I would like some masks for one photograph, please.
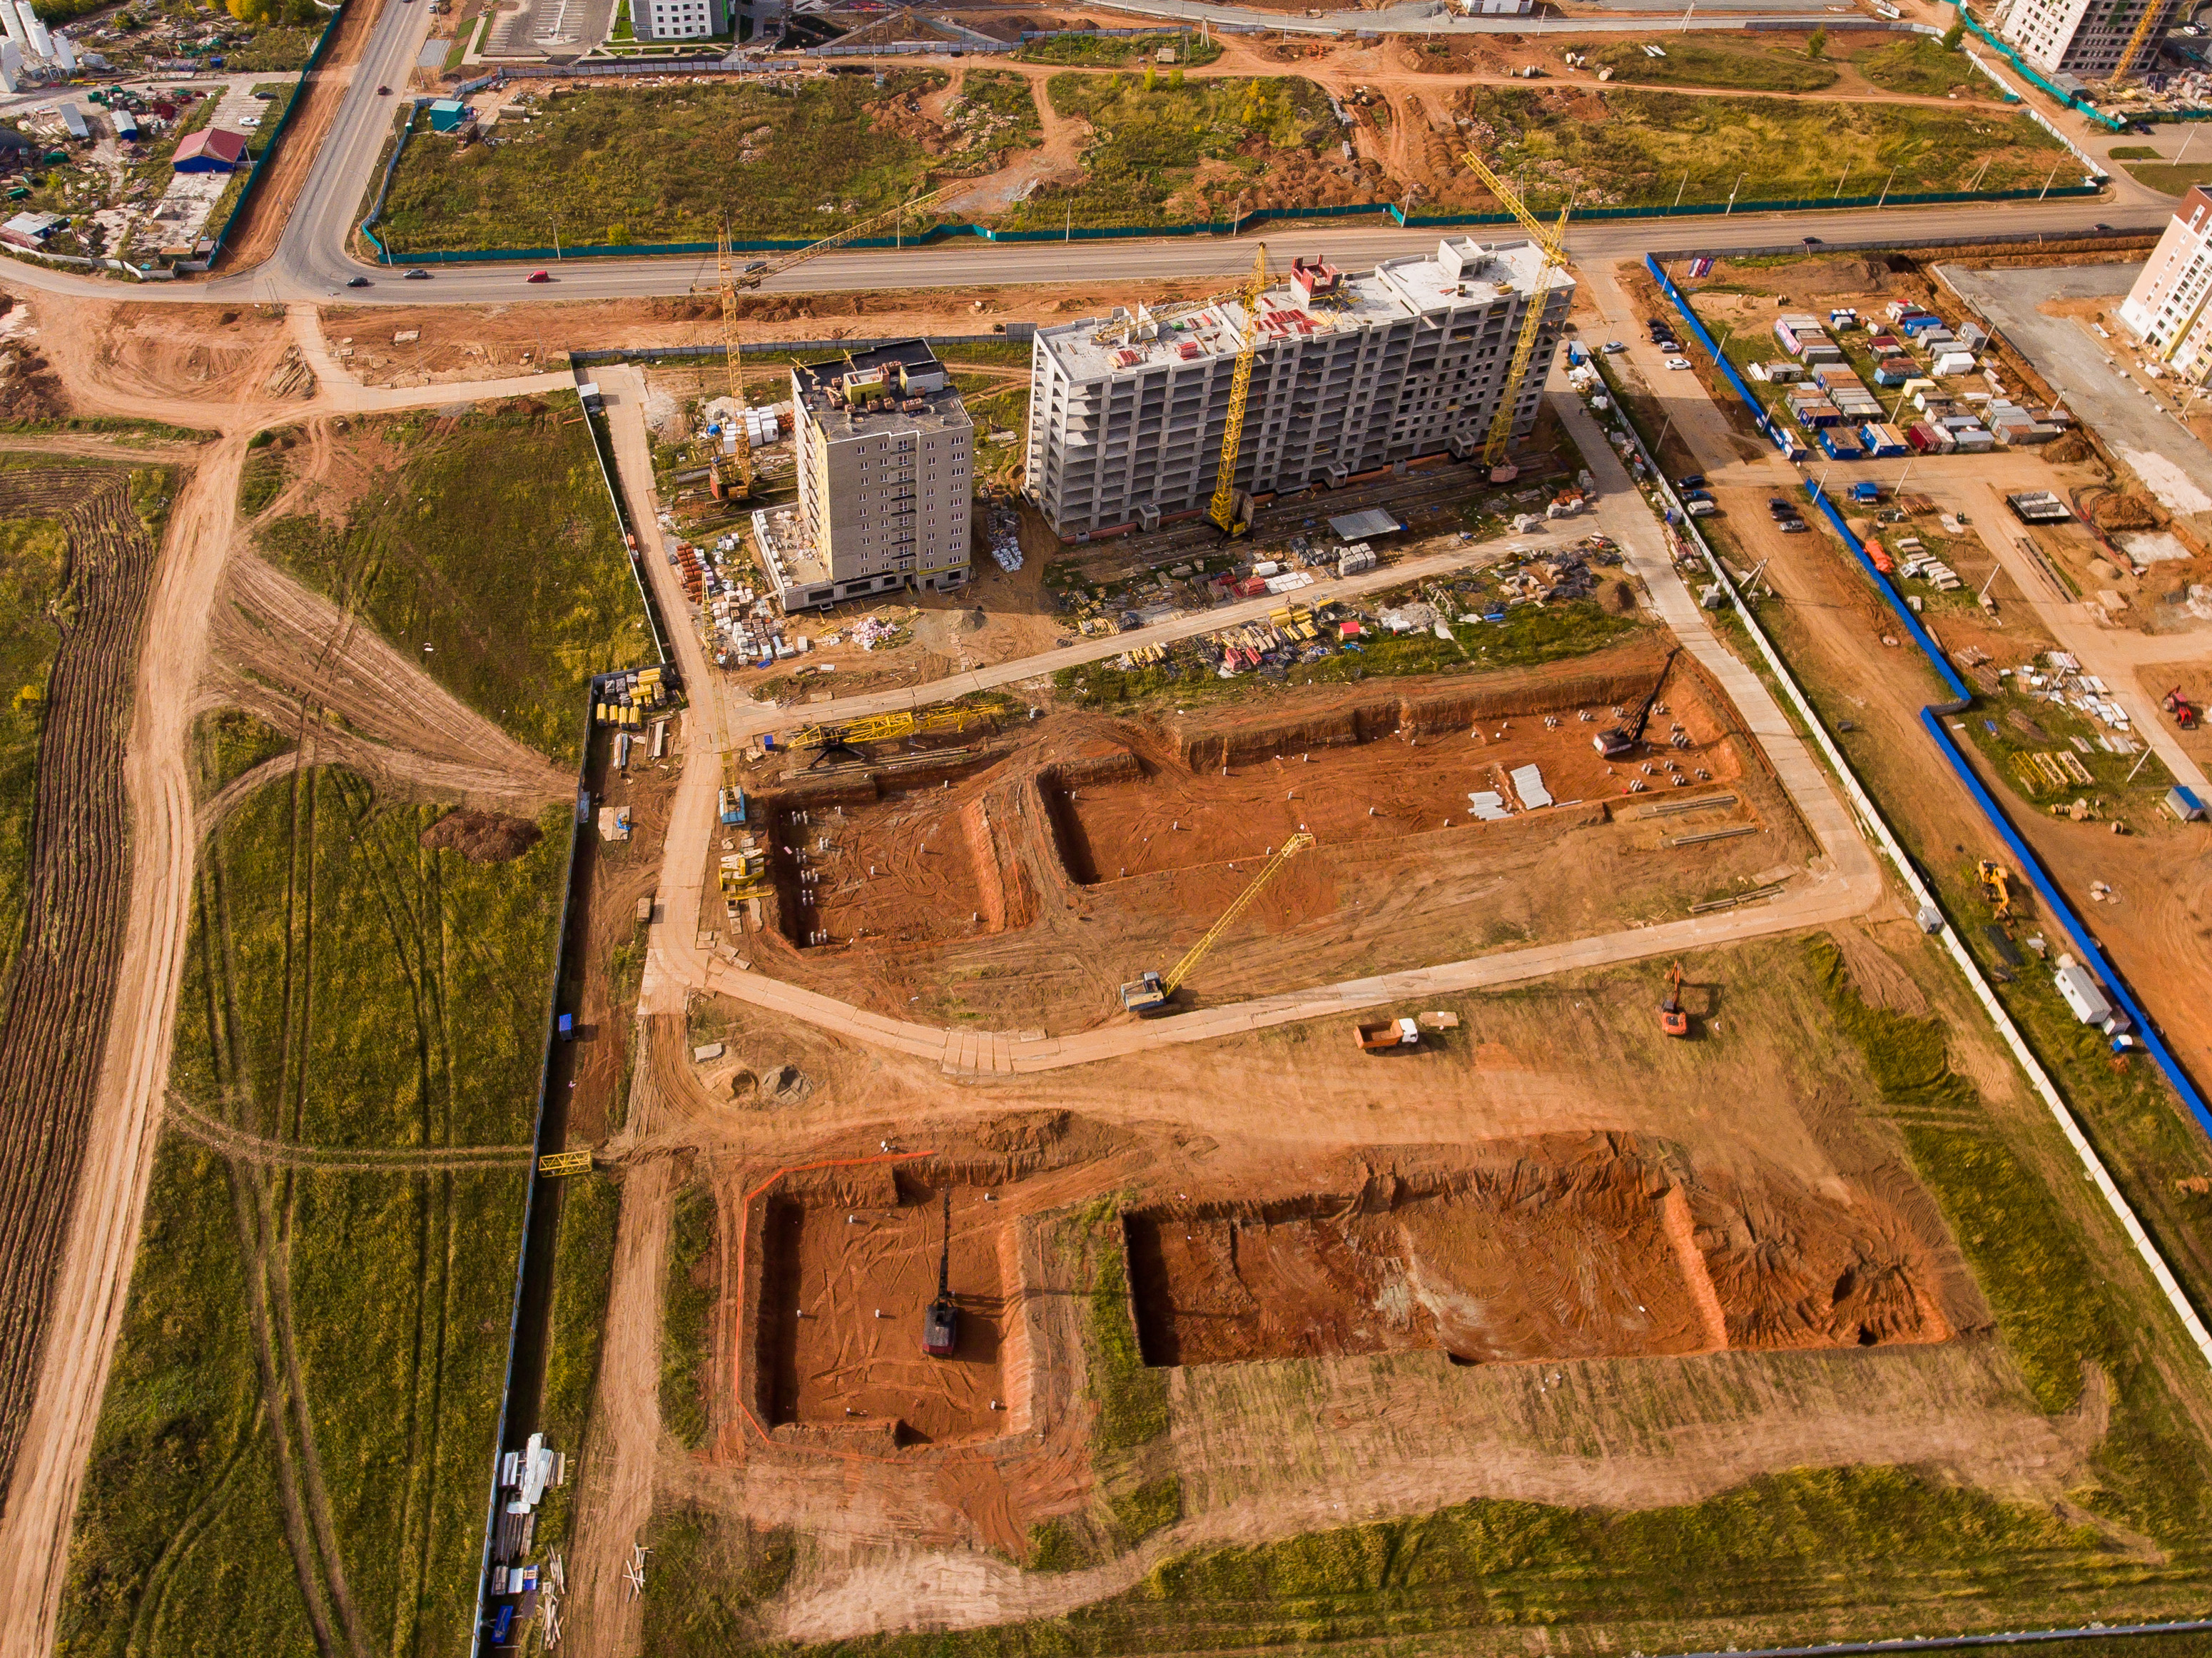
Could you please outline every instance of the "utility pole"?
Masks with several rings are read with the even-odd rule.
[[[2045,198],[2053,181],[2060,162],[2056,161],[2038,198],[2039,204]]]
[[[1678,209],[1681,204],[1682,199],[1686,188],[1686,184],[1689,173],[1686,168],[1678,191],[1677,198],[1674,205]]]
[[[1834,198],[1839,200],[1846,180],[1851,169],[1852,163],[1847,161],[1846,167],[1839,174],[1838,184],[1836,190]]]
[[[1877,202],[1878,211],[1885,205],[1888,191],[1893,182],[1896,169],[1893,166],[1887,177]]]
[[[1740,188],[1744,174],[1740,173],[1738,178],[1731,190],[1728,203],[1724,211],[1724,217],[1732,214],[1733,205]]]

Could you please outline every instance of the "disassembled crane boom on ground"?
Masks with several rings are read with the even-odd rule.
[[[1626,724],[1603,731],[1592,738],[1594,748],[1607,759],[1620,759],[1632,753],[1639,743],[1679,646],[1669,651],[1655,685],[1633,716]]]
[[[1683,975],[1678,961],[1672,965],[1669,989],[1661,1005],[1662,1033],[1670,1037],[1686,1037],[1688,1033],[1688,1017],[1682,1006],[1680,994]]]
[[[1301,829],[1278,848],[1261,871],[1209,930],[1164,976],[1147,970],[1136,980],[1121,984],[1119,994],[1124,1009],[1146,1016],[1160,1014],[1230,926],[1293,856],[1315,844],[1313,836]]]
[[[860,744],[961,728],[968,723],[991,717],[986,710],[973,708],[940,707],[871,716],[836,723],[810,723],[793,734],[787,742],[793,749],[813,748],[821,751],[811,765],[818,765],[834,755],[842,754],[854,761],[866,760]]]
[[[1563,239],[1572,203],[1563,204],[1556,224],[1548,227],[1534,216],[1520,194],[1471,150],[1464,158],[1486,188],[1520,222],[1540,253],[1541,263],[1482,453],[1484,466],[1496,466],[1505,456],[1511,435],[1515,411],[1540,332],[1548,297],[1550,274],[1568,263]]]
[[[1257,247],[1253,271],[1240,297],[1243,311],[1243,331],[1235,366],[1215,488],[1207,515],[1225,537],[1233,537],[1249,527],[1249,515],[1242,521],[1237,517],[1235,479],[1259,336],[1259,306],[1267,283],[1267,247],[1263,242]]]
[[[939,1277],[937,1295],[926,1310],[923,1342],[924,1355],[935,1358],[953,1357],[957,1344],[958,1311],[949,1286],[950,1215],[950,1186],[943,1192],[942,1222],[943,1240],[940,1256]]]

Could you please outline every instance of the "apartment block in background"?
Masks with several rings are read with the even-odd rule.
[[[2084,82],[2100,82],[2147,70],[2157,63],[2159,45],[2167,29],[2185,20],[2182,0],[2008,0],[1995,12],[1993,33],[2013,46],[2024,60],[2052,76],[2070,76]],[[2130,52],[2147,9],[2156,15],[2136,50]]]
[[[771,582],[786,612],[906,589],[946,591],[963,586],[969,577],[973,430],[959,395],[927,342],[913,339],[791,369],[799,498],[796,507],[754,515],[757,535]]]
[[[2202,186],[2191,187],[2182,199],[2118,312],[2122,323],[2141,343],[2147,354],[2169,364],[2185,378],[2201,384],[2212,369],[2212,197]]]
[[[1267,290],[1259,304],[1259,339],[1234,481],[1258,497],[1317,483],[1339,484],[1428,455],[1475,454],[1484,445],[1528,306],[1544,308],[1537,349],[1515,402],[1513,436],[1530,432],[1574,286],[1564,270],[1546,271],[1538,248],[1527,241],[1486,247],[1460,237],[1442,241],[1435,255],[1386,260],[1367,274],[1346,275],[1320,261],[1294,260],[1286,283]],[[1213,493],[1244,317],[1241,297],[1229,297],[1190,314],[1157,320],[1144,313],[1038,330],[1034,340],[1026,489],[1060,536],[1078,538],[1203,511]]]
[[[663,41],[706,38],[730,33],[729,0],[630,0],[633,35],[639,40]]]

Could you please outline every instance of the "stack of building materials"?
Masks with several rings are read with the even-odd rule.
[[[1533,764],[1513,769],[1510,774],[1515,790],[1525,807],[1533,809],[1548,806],[1553,803],[1553,798],[1543,784],[1539,766]]]
[[[2022,522],[2032,524],[2069,522],[2074,515],[2067,503],[2048,491],[2010,494],[2006,497],[2007,505]]]
[[[1338,556],[1336,564],[1337,573],[1340,578],[1375,568],[1377,563],[1377,556],[1370,544],[1363,541],[1343,548]]]

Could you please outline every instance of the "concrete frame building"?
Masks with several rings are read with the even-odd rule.
[[[2084,82],[2100,82],[2141,71],[2155,64],[2159,44],[2167,29],[2182,20],[2182,0],[2008,0],[1995,15],[1994,32],[2014,46],[2026,61],[2050,76],[2072,76]],[[2122,63],[2147,8],[2159,14],[2131,62]]]
[[[639,40],[662,41],[701,39],[730,33],[730,0],[631,0],[631,23],[633,36]]]
[[[927,343],[916,338],[791,369],[799,496],[797,508],[754,515],[756,534],[778,600],[786,612],[902,590],[948,591],[965,585],[969,571],[973,428],[958,393]]]
[[[1388,259],[1366,274],[1349,277],[1319,261],[1294,260],[1289,282],[1261,296],[1259,338],[1236,473],[1237,486],[1256,497],[1362,476],[1433,454],[1475,454],[1485,442],[1528,303],[1543,304],[1542,333],[1516,403],[1512,430],[1517,439],[1533,430],[1542,387],[1571,301],[1574,282],[1562,269],[1545,271],[1540,250],[1528,241],[1484,247],[1463,237],[1442,241],[1435,255]],[[1213,492],[1244,314],[1234,296],[1161,323],[1145,314],[1041,329],[1035,337],[1025,488],[1060,535],[1074,539],[1203,512]]]
[[[2119,310],[2119,318],[2150,355],[2172,365],[2184,378],[2202,384],[2212,370],[2212,193],[2197,185],[2185,193]]]

